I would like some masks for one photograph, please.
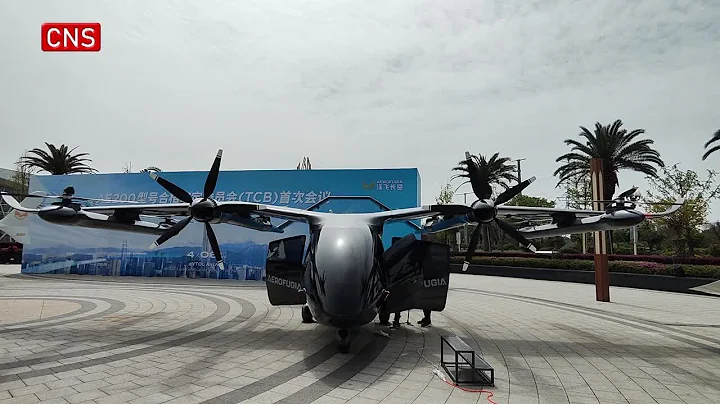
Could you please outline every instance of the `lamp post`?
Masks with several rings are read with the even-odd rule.
[[[521,172],[521,166],[520,162],[526,160],[525,158],[522,158],[513,160],[517,162],[517,172],[518,184],[522,181]]]

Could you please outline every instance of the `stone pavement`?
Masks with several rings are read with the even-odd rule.
[[[409,313],[413,324],[394,331],[389,339],[374,335],[372,324],[359,331],[349,354],[336,353],[333,330],[316,324],[302,324],[299,307],[270,307],[263,284],[249,282],[163,278],[128,278],[10,275],[0,277],[0,403],[317,403],[523,403],[720,403],[720,298],[612,288],[611,303],[595,303],[593,285],[452,274],[447,307],[443,313],[433,313],[433,326],[421,329],[414,324],[423,315],[419,310]],[[440,335],[460,335],[496,368],[496,387],[486,387],[493,395],[465,392],[446,384],[432,374],[433,364],[439,361]]]

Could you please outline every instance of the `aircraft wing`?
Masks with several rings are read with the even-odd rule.
[[[434,205],[427,205],[419,207],[397,209],[379,212],[369,213],[365,214],[373,221],[380,222],[402,220],[410,220],[434,217],[439,215],[450,216],[468,214],[472,212],[472,208],[465,205],[447,204],[442,205],[438,204]]]
[[[515,219],[527,223],[522,227],[513,230],[514,226],[508,223],[502,226],[508,231],[528,239],[604,231],[609,231],[633,227],[648,219],[655,219],[672,215],[684,204],[684,199],[679,199],[663,212],[657,213],[646,213],[630,209],[620,209],[613,211],[604,211],[552,208],[512,206],[498,206],[496,217],[502,221]],[[448,205],[439,205],[427,209],[428,211],[457,210],[455,214],[443,214],[441,218],[425,225],[422,232],[433,233],[475,223],[472,214],[461,214],[462,209],[457,207],[443,208]]]
[[[503,218],[540,219],[545,218],[549,219],[559,215],[573,216],[579,218],[583,218],[605,214],[605,211],[574,209],[552,208],[517,206],[510,206],[502,205],[497,208],[497,216]]]
[[[259,204],[236,201],[231,202],[219,202],[217,210],[226,214],[267,216],[276,218],[292,220],[307,221],[320,216],[315,212],[299,209],[280,206]],[[82,211],[111,215],[125,212],[139,215],[154,216],[190,216],[189,204],[185,203],[175,203],[173,204],[153,204],[113,205],[82,207]]]
[[[608,214],[603,210],[591,210],[575,209],[553,208],[536,207],[514,206],[504,205],[497,207],[497,216],[501,218],[531,220],[553,219],[554,220],[574,218],[588,218]],[[641,214],[647,219],[653,219],[671,215],[677,211],[684,204],[684,199],[680,198],[675,201],[670,207],[663,212],[655,213],[646,212]]]

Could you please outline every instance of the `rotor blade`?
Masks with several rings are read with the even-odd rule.
[[[177,223],[160,236],[157,240],[152,243],[150,247],[151,250],[157,247],[167,241],[171,238],[175,236],[189,224],[192,219],[192,216],[190,216]]]
[[[623,192],[616,197],[616,199],[624,199],[632,195],[637,191],[638,187],[635,186],[630,189]]]
[[[209,222],[205,222],[205,227],[211,247],[215,256],[215,258],[220,269],[220,270],[224,270],[224,266],[221,253],[217,239],[215,234]]]
[[[496,206],[507,202],[520,193],[533,182],[537,179],[533,176],[510,188],[505,191],[498,196],[495,201]]]
[[[19,202],[10,194],[2,192],[0,195],[2,199],[6,203],[12,208],[18,211],[32,213],[36,213],[40,211],[40,209],[27,208],[22,206],[20,202]]]
[[[213,163],[210,171],[206,180],[204,188],[203,198],[207,199],[213,192],[215,188],[219,174],[219,170],[221,161],[222,153],[222,149],[220,149],[217,154]]]
[[[430,209],[433,211],[445,216],[445,220],[448,220],[452,216],[467,214],[472,213],[474,210],[470,207],[465,205],[447,204],[438,204],[434,205],[431,205]]]
[[[466,254],[462,270],[463,272],[466,271],[471,261],[478,243],[480,234],[481,225],[478,224],[472,234],[468,245]]]
[[[528,240],[514,227],[508,223],[500,219],[496,218],[494,220],[499,227],[506,233],[526,248],[534,252],[537,251],[536,247]]]
[[[191,195],[181,188],[169,181],[159,176],[155,172],[150,172],[149,174],[151,178],[160,184],[164,188],[181,201],[187,203],[192,203],[192,199]]]
[[[13,193],[7,193],[3,192],[3,195],[10,195],[15,197],[30,198],[52,199],[69,199],[67,198],[62,196],[54,195],[37,195],[33,194]],[[86,201],[105,202],[125,203],[130,204],[136,204],[140,202],[134,201],[128,201],[105,199],[92,198],[82,197],[74,197],[68,198],[72,200]]]

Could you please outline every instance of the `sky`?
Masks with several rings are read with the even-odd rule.
[[[720,1],[465,0],[448,1],[262,0],[237,2],[226,0],[40,0],[0,2],[1,55],[0,70],[0,167],[11,168],[23,150],[44,146],[44,142],[68,145],[91,155],[92,166],[103,172],[120,172],[129,161],[135,170],[154,165],[166,171],[208,170],[217,149],[224,149],[222,170],[294,168],[304,155],[310,157],[314,169],[418,167],[422,180],[422,203],[432,203],[465,152],[522,158],[522,177],[538,177],[525,193],[554,200],[562,192],[555,187],[556,158],[569,150],[562,140],[579,137],[580,127],[622,119],[627,130],[643,127],[666,163],[703,173],[710,168],[720,169],[720,152],[702,162],[703,144],[719,129],[720,69]],[[102,23],[102,50],[97,53],[42,53],[40,24],[78,21]],[[641,174],[620,172],[620,188],[649,187]],[[720,202],[714,201],[710,218],[720,221]]]

